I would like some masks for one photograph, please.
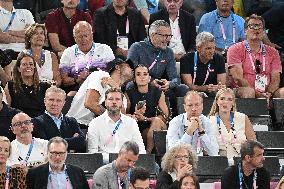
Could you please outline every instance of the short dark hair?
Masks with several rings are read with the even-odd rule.
[[[265,26],[265,22],[264,18],[255,14],[252,14],[252,15],[248,17],[245,19],[244,28],[247,29],[248,27],[248,22],[253,19],[258,20],[260,20],[262,22],[263,28],[264,30]]]
[[[244,160],[245,156],[247,155],[251,156],[254,155],[254,148],[257,147],[261,149],[264,149],[264,146],[259,142],[255,140],[248,140],[242,143],[240,151],[241,155],[241,159]]]
[[[184,179],[184,178],[188,177],[192,177],[192,178],[194,182],[195,187],[196,189],[200,189],[200,185],[198,179],[196,175],[191,173],[187,173],[189,174],[185,174],[180,180],[179,184],[179,188],[181,188],[182,184],[182,182]]]
[[[118,92],[121,93],[121,98],[123,99],[124,96],[121,90],[122,89],[115,88],[112,88],[108,89],[105,93],[105,99],[107,99],[107,95],[110,93]]]
[[[130,182],[133,186],[135,184],[136,180],[140,180],[144,181],[150,178],[150,173],[145,169],[141,167],[136,167],[132,169],[131,172],[130,178]]]
[[[139,147],[137,143],[133,141],[128,141],[124,143],[121,148],[120,147],[119,153],[124,152],[132,151],[134,155],[139,155]]]
[[[68,142],[64,139],[58,136],[55,137],[51,138],[48,142],[47,149],[48,147],[48,152],[49,150],[49,148],[52,143],[63,143],[65,146],[67,151],[68,147]]]

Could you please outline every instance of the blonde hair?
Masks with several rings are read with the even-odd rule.
[[[0,136],[0,142],[7,142],[9,145],[9,155],[10,157],[11,149],[11,143],[9,139],[5,136]]]
[[[191,145],[183,143],[179,144],[177,144],[177,145],[173,147],[168,151],[166,153],[163,157],[162,159],[161,166],[163,170],[163,171],[168,172],[173,172],[174,170],[175,157],[180,150],[187,150],[189,158],[187,163],[188,163],[193,166],[193,171],[194,173],[197,169],[197,156],[193,150],[192,149]]]
[[[223,88],[221,89],[217,92],[213,103],[209,114],[208,115],[208,116],[212,116],[216,115],[217,112],[219,112],[219,106],[218,108],[217,102],[220,96],[225,93],[230,93],[232,95],[233,99],[233,105],[231,110],[232,112],[236,112],[237,111],[236,104],[235,95],[232,89],[228,88]]]
[[[283,176],[278,183],[275,189],[280,189],[281,185],[283,185],[284,183],[284,176]]]

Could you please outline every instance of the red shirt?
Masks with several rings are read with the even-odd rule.
[[[256,75],[255,71],[252,66],[248,53],[246,50],[245,45],[245,41],[237,43],[229,48],[227,55],[227,59],[228,65],[238,64],[242,65],[243,72],[243,76],[248,82],[250,86],[254,88],[255,84]],[[261,50],[257,53],[252,53],[253,60],[255,66],[255,60],[257,59],[261,62],[260,66],[261,74],[266,75],[268,79],[268,86],[270,83],[271,78],[270,76],[271,72],[275,72],[275,71],[280,73],[282,72],[282,68],[280,58],[278,51],[274,48],[267,45],[265,45],[266,54],[265,59],[265,70],[263,73],[263,58]],[[235,84],[237,83],[232,83],[230,87],[239,87]]]
[[[93,27],[93,23],[91,15],[87,12],[85,12],[81,10],[76,10],[76,14],[72,16],[71,21],[72,30],[70,31],[68,30],[68,26],[63,16],[62,15],[63,10],[64,9],[60,8],[53,11],[47,15],[45,24],[47,29],[48,34],[49,33],[57,33],[59,38],[60,44],[66,46],[64,47],[69,47],[75,44],[73,36],[73,28],[79,20],[80,21],[86,21],[92,25]]]

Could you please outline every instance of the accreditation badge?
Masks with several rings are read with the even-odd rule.
[[[260,74],[256,74],[255,86],[255,90],[262,93],[263,92],[265,92],[267,84],[268,84],[268,80],[266,75]]]
[[[117,46],[122,49],[124,50],[128,50],[128,37],[126,36],[117,36]]]

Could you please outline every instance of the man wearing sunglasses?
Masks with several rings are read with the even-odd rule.
[[[187,12],[181,9],[180,9],[183,3],[183,0],[163,0],[164,6],[165,4],[165,9],[162,9],[156,13],[151,14],[149,24],[153,23],[156,20],[164,20],[169,23],[172,31],[173,36],[170,40],[169,46],[174,52],[176,61],[180,61],[180,59],[186,52],[193,51],[195,46],[196,28],[195,20],[194,16]]]
[[[280,74],[282,70],[280,58],[278,51],[274,48],[264,44],[262,42],[264,35],[265,24],[263,18],[256,15],[252,15],[245,20],[245,26],[246,40],[238,43],[229,48],[227,62],[228,62],[229,72],[232,79],[231,83],[231,87],[236,88],[236,93],[238,97],[245,98],[269,98],[271,97],[284,98],[284,92],[283,88],[279,88],[280,80]]]
[[[46,162],[47,156],[47,145],[48,141],[43,139],[37,138],[32,137],[33,127],[34,127],[31,121],[31,119],[27,114],[23,113],[18,113],[13,117],[11,127],[12,132],[16,135],[16,139],[15,140],[11,142],[11,153],[9,159],[10,165],[17,165],[23,167],[30,167],[37,166],[41,164]]]

